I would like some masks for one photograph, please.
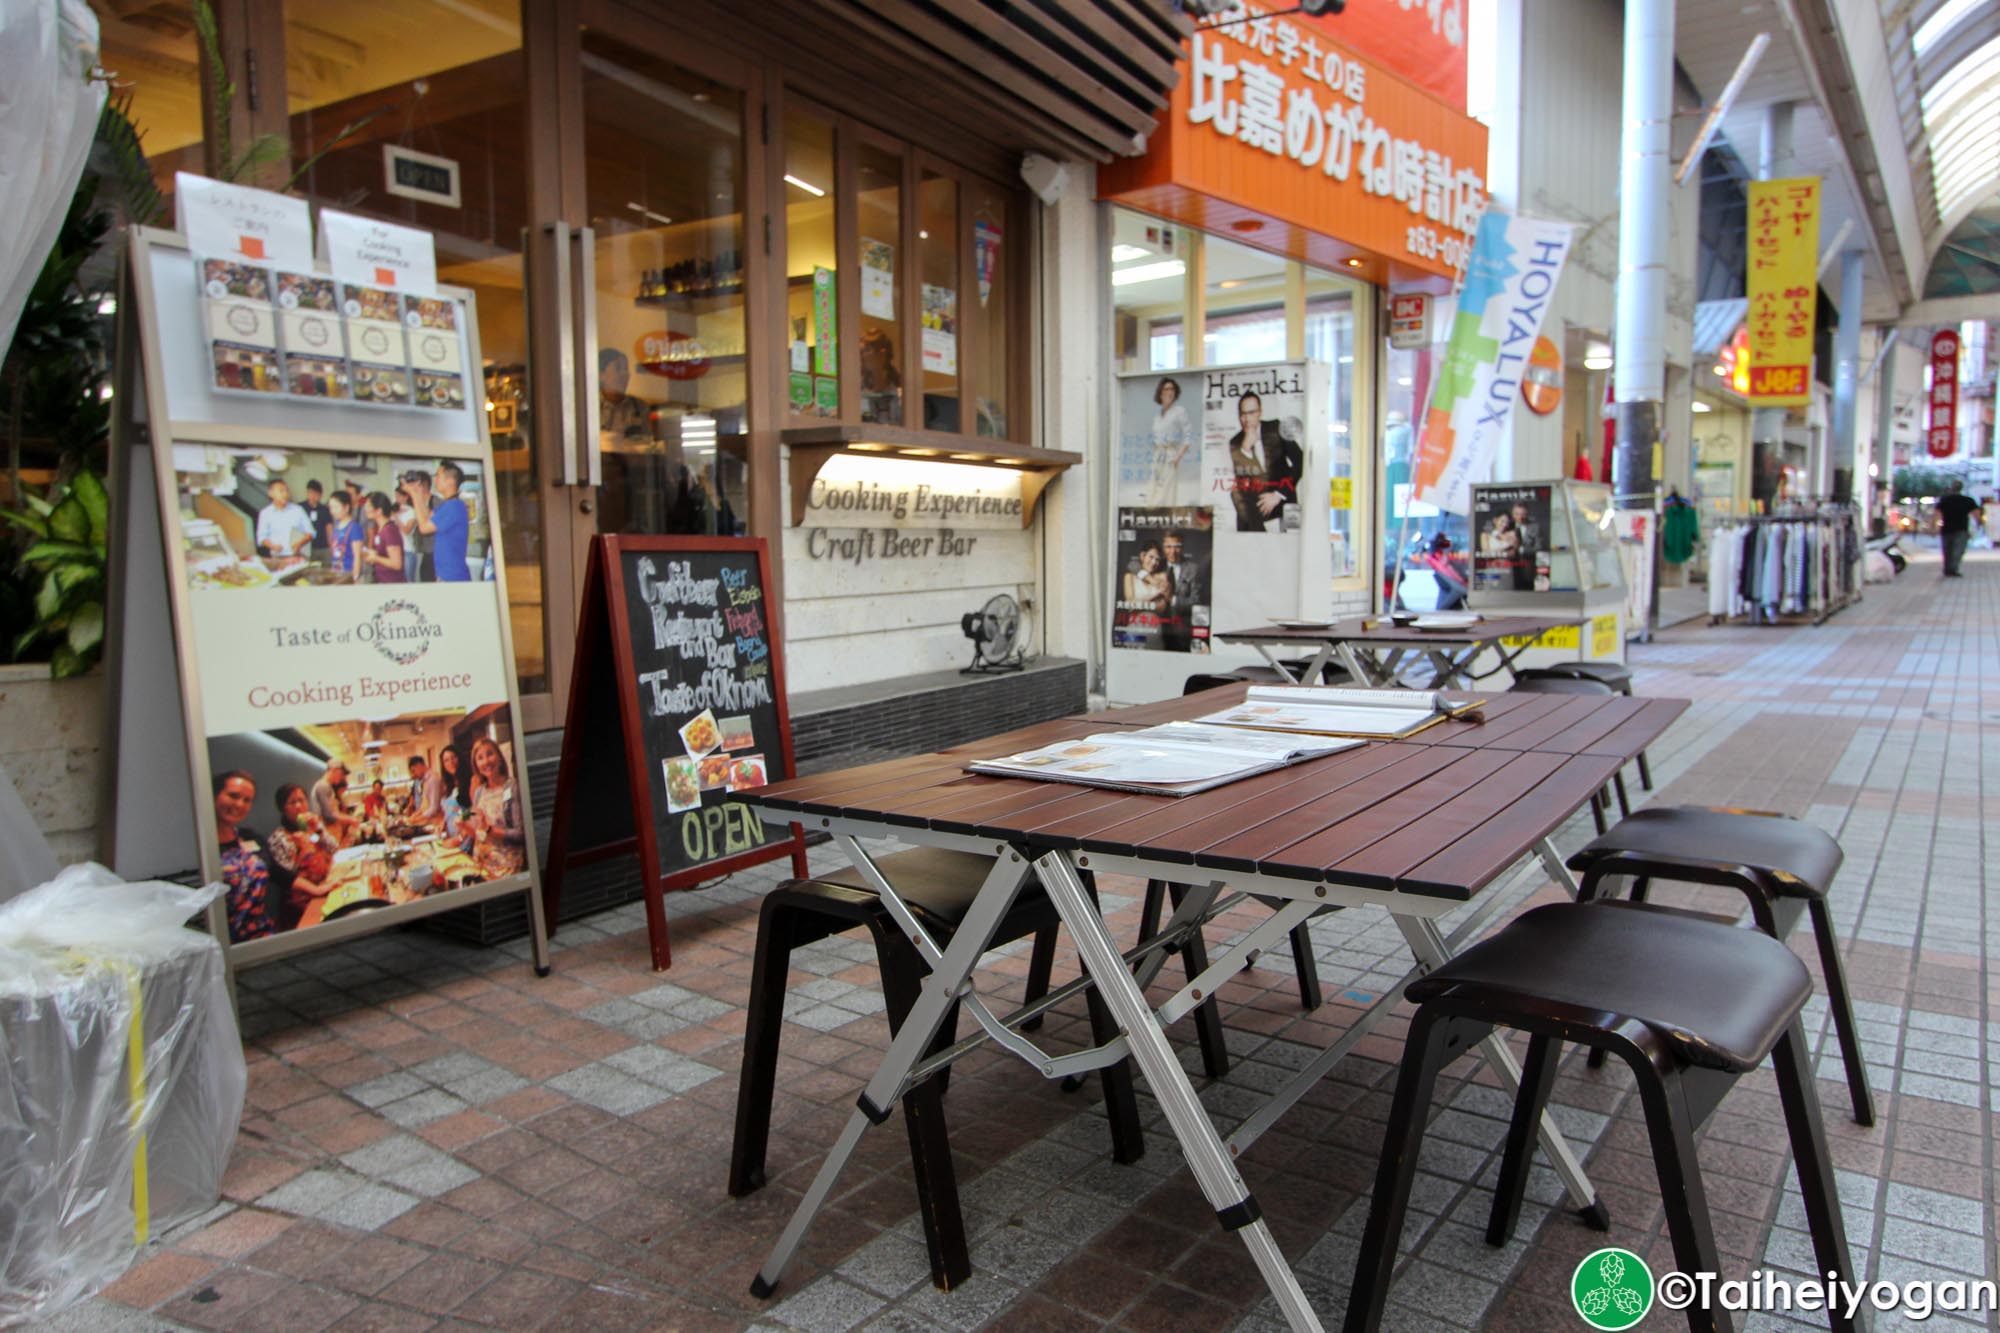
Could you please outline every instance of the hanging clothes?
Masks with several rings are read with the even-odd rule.
[[[1700,541],[1700,528],[1698,512],[1693,504],[1676,495],[1667,500],[1662,521],[1662,535],[1663,557],[1670,564],[1685,564],[1692,556]]]

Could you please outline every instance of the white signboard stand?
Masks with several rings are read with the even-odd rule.
[[[527,893],[536,971],[549,965],[524,751],[473,294],[455,287],[383,291],[338,281],[327,264],[195,254],[180,234],[142,228],[133,231],[121,304],[120,407],[114,438],[109,663],[115,723],[103,858],[128,878],[197,869],[230,887],[209,920],[234,969],[502,896]]]

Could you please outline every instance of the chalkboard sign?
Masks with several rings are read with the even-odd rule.
[[[805,875],[801,832],[779,836],[735,797],[793,774],[793,758],[780,650],[771,631],[767,548],[761,538],[599,537],[593,543],[586,579],[545,885],[549,919],[556,917],[563,874],[569,866],[633,851],[641,858],[655,967],[665,968],[670,959],[662,893],[706,881],[779,856],[792,855],[795,874]]]

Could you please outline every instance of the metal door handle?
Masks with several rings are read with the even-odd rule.
[[[575,236],[580,243],[580,285],[582,297],[582,317],[579,327],[581,367],[585,375],[596,377],[599,353],[599,343],[596,324],[597,286],[595,279],[595,235],[593,227],[586,225],[577,229]],[[580,441],[588,484],[594,487],[602,485],[600,440],[601,420],[600,394],[592,387],[584,387],[580,393],[579,412]]]
[[[574,402],[576,373],[574,337],[571,331],[573,317],[570,274],[570,230],[566,222],[557,221],[543,224],[543,234],[551,240],[545,251],[552,257],[554,289],[554,327],[559,330],[557,379],[559,396],[553,418],[558,423],[563,485],[579,485],[577,446],[575,435],[577,417]]]

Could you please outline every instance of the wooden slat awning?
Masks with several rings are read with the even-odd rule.
[[[831,18],[850,26],[855,44],[890,55],[901,93],[932,92],[978,110],[990,136],[996,127],[1020,150],[1099,161],[1138,152],[1179,77],[1180,48],[1193,26],[1169,0],[784,0],[770,7],[779,23],[787,10],[811,10],[810,23],[823,29]]]

